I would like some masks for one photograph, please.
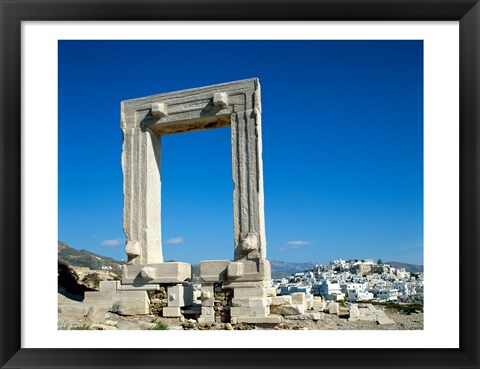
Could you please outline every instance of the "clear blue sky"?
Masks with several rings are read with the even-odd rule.
[[[423,264],[423,41],[59,41],[59,164],[59,239],[76,248],[82,248],[118,259],[126,258],[122,219],[123,204],[121,158],[120,101],[127,99],[254,77],[260,78],[262,92],[262,110],[265,211],[268,258],[299,262],[312,261],[324,263],[337,258],[369,258]],[[197,263],[201,260],[233,259],[233,226],[230,128],[212,130],[164,137],[162,149],[162,234],[164,259]]]

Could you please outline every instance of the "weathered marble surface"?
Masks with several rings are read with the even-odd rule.
[[[200,267],[200,279],[205,286],[202,290],[202,320],[211,321],[212,317],[213,295],[212,284],[219,283],[235,292],[233,315],[236,319],[251,319],[256,322],[279,321],[280,316],[270,316],[269,306],[272,293],[270,286],[271,274],[270,264],[266,258],[266,241],[265,237],[260,84],[257,78],[243,80],[123,101],[121,107],[121,127],[123,134],[122,166],[124,178],[124,230],[127,240],[126,251],[129,263],[123,267],[122,285],[143,285],[165,283],[180,283],[190,278],[190,266],[185,263],[163,263],[160,223],[161,195],[161,136],[231,126],[232,177],[234,182],[233,199],[233,227],[234,231],[233,260],[202,261]],[[168,317],[180,314],[178,307],[186,303],[183,288],[169,289],[169,306],[164,312]]]
[[[124,138],[122,156],[122,166],[124,178],[124,229],[127,240],[126,252],[129,264],[155,264],[163,262],[160,225],[161,191],[161,173],[160,169],[161,149],[161,137],[165,135],[231,126],[232,164],[234,217],[234,260],[266,258],[266,250],[264,216],[263,172],[262,158],[260,84],[257,78],[243,80],[123,101],[121,105],[121,127]]]

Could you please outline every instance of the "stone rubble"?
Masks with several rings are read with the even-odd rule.
[[[327,308],[326,308],[329,314],[339,315],[340,311],[339,306],[339,304],[335,302],[330,302],[327,306]]]

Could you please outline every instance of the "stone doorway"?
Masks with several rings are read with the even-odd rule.
[[[238,279],[245,274],[258,274],[260,267],[259,262],[266,259],[266,250],[263,203],[263,180],[262,165],[260,85],[257,78],[157,95],[122,102],[121,125],[124,136],[122,159],[122,166],[124,177],[124,229],[127,239],[126,250],[128,261],[121,283],[130,284],[167,283],[182,282],[189,269],[185,263],[163,263],[160,222],[161,190],[161,174],[160,165],[162,136],[166,135],[231,126],[233,192],[234,232],[234,248],[233,259],[236,263],[230,267],[232,275]],[[264,280],[270,273],[261,273],[257,279]],[[252,262],[256,265],[254,273]]]
[[[260,86],[258,78],[244,80],[123,101],[121,108],[121,126],[124,138],[122,156],[122,166],[124,178],[124,230],[127,239],[126,252],[129,260],[123,269],[121,285],[127,288],[154,290],[163,285],[168,287],[168,306],[163,308],[163,316],[180,316],[183,308],[192,302],[193,287],[183,283],[191,278],[191,265],[183,262],[164,262],[161,241],[161,151],[162,137],[167,135],[213,129],[230,126],[231,131],[232,175],[234,184],[233,197],[233,260],[208,260],[200,262],[201,298],[199,316],[199,321],[214,321],[219,318],[234,322],[279,322],[281,317],[269,315],[270,296],[276,293],[270,289],[271,277],[270,265],[266,258],[264,210]],[[219,315],[216,299],[228,295],[233,306],[228,305],[228,314]]]

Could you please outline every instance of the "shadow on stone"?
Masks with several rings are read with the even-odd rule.
[[[75,272],[71,270],[68,266],[58,261],[58,293],[59,293],[68,298],[77,301],[83,301],[85,291],[95,291],[95,290],[78,283],[78,277]]]

